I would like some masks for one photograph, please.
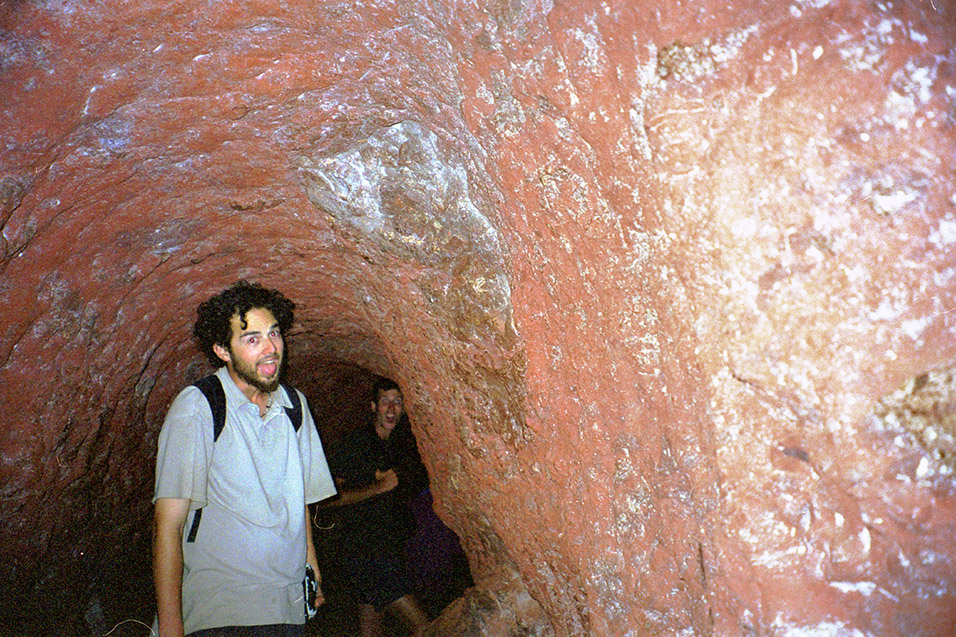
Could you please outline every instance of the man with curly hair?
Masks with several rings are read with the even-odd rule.
[[[319,437],[303,394],[280,383],[286,359],[283,335],[293,324],[294,304],[279,292],[241,281],[199,306],[194,333],[204,354],[220,369],[213,375],[183,390],[173,401],[160,434],[154,500],[153,566],[157,600],[157,626],[160,637],[291,637],[305,635],[306,607],[304,587],[307,565],[319,576],[307,506],[336,494]],[[313,607],[323,601],[320,588]],[[210,382],[218,392],[207,393]]]

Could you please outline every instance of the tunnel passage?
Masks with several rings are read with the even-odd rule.
[[[793,633],[945,634],[954,624],[953,480],[947,444],[956,320],[955,8],[952,2],[666,2],[652,9],[635,2],[341,3],[181,2],[130,5],[8,2],[0,5],[0,396],[2,624],[9,631],[56,621],[80,630],[148,612],[148,519],[156,435],[171,397],[205,369],[188,336],[196,304],[241,276],[284,289],[300,306],[291,340],[298,383],[316,382],[315,369],[343,363],[394,377],[405,388],[442,515],[463,538],[477,586],[440,625],[439,634],[782,634]]]

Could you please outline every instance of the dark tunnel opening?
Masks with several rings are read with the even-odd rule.
[[[307,395],[327,454],[332,460],[349,442],[349,433],[369,425],[374,384],[381,376],[350,362],[318,357],[292,366],[289,371],[290,381]],[[431,492],[429,488],[408,502],[407,507],[412,516],[414,528],[405,544],[405,552],[415,595],[430,619],[437,617],[446,606],[464,593],[465,589],[473,585],[473,578],[458,536],[435,514]],[[327,600],[316,617],[308,623],[309,635],[359,635],[359,595],[349,581],[349,565],[337,557],[342,536],[336,533],[337,520],[334,506],[313,506],[313,535],[320,567],[323,574],[323,590]],[[394,618],[386,616],[385,627],[389,635],[405,634],[404,629]],[[410,427],[411,421],[406,412],[402,427]]]
[[[474,583],[459,537],[441,521],[434,512],[432,494],[429,488],[407,501],[413,528],[405,545],[405,554],[414,593],[430,619],[437,617],[444,608]],[[312,378],[310,402],[316,402],[313,410],[327,453],[334,465],[334,460],[349,443],[349,433],[369,425],[373,384],[381,377],[353,364],[327,360],[318,371],[312,364],[307,374]],[[340,559],[338,542],[343,541],[335,506],[313,506],[313,535],[320,567],[323,573],[323,586],[326,602],[315,619],[309,622],[310,635],[359,635],[359,595],[349,580],[349,564]],[[393,618],[386,616],[388,634],[404,634],[404,628]],[[407,428],[411,423],[406,413],[401,428]],[[289,376],[302,377],[301,371]]]

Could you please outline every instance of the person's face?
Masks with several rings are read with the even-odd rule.
[[[246,326],[243,330],[241,318],[236,313],[231,320],[232,336],[228,350],[218,345],[213,346],[216,354],[225,361],[230,372],[242,382],[237,385],[244,391],[243,383],[254,388],[260,392],[270,393],[278,389],[283,358],[284,342],[278,323],[270,311],[262,308],[252,308],[245,315]]]
[[[376,431],[380,437],[387,438],[398,423],[404,413],[402,395],[400,391],[395,389],[384,391],[379,391],[376,400],[371,403],[372,409],[375,413],[375,425]]]

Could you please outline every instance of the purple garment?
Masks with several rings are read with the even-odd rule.
[[[416,521],[416,530],[413,536],[406,541],[405,547],[409,572],[416,591],[423,596],[434,595],[454,587],[463,569],[467,569],[467,563],[457,535],[440,520],[433,508],[433,498],[429,487],[407,503]]]

